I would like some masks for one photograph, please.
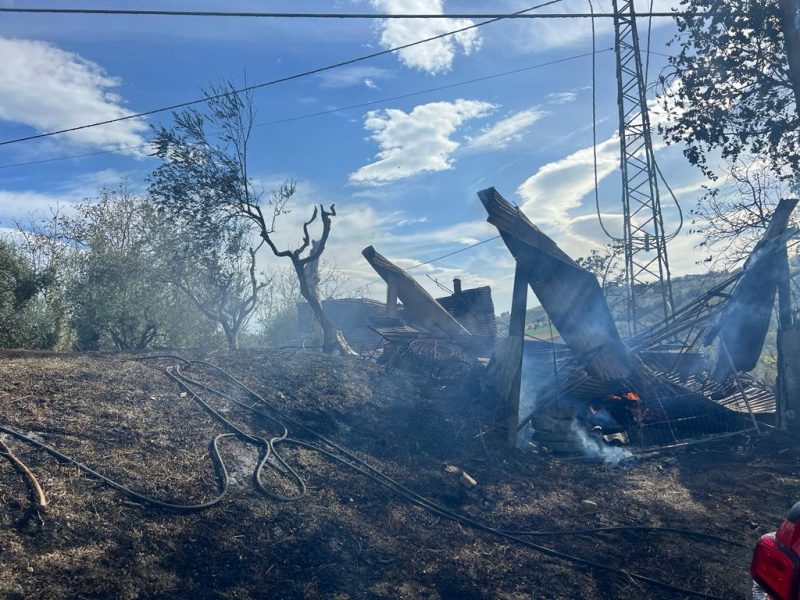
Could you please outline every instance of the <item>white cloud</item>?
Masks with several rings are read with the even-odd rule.
[[[397,222],[397,227],[403,227],[414,224],[424,223],[428,220],[426,216],[416,218],[409,218],[403,219]]]
[[[457,242],[464,245],[471,246],[477,244],[481,240],[479,240],[475,238],[466,237],[462,237],[456,239]]]
[[[550,104],[564,104],[575,101],[578,96],[577,92],[571,91],[564,92],[557,92],[548,94],[546,98]]]
[[[534,53],[586,44],[591,39],[592,31],[590,19],[519,19],[515,34],[508,36],[522,51]],[[613,34],[613,18],[599,18],[595,20],[596,37],[602,38],[602,44],[598,49],[608,45],[604,42]],[[562,12],[588,13],[589,6],[586,0],[563,0],[559,4]],[[653,6],[654,12],[668,12],[673,9],[681,9],[679,0],[655,0]],[[605,12],[603,7],[611,11],[610,3],[592,1],[596,15]],[[653,29],[668,26],[674,22],[669,19],[653,19],[652,23]],[[639,18],[639,33],[642,38],[646,37],[647,21]],[[520,0],[508,12],[530,6]]]
[[[40,132],[77,126],[92,122],[115,119],[132,113],[123,106],[123,99],[111,90],[120,86],[120,80],[109,75],[101,66],[78,55],[41,41],[0,38],[0,110],[0,119],[25,124]],[[71,142],[108,149],[145,144],[143,134],[148,126],[140,120],[129,120],[64,134]]]
[[[592,146],[577,151],[562,159],[544,165],[518,188],[517,193],[523,201],[522,209],[530,215],[535,215],[534,221],[562,227],[570,223],[569,211],[581,205],[581,201],[594,187],[593,157]],[[597,145],[598,182],[619,168],[619,139],[615,136]]]
[[[390,79],[394,77],[394,72],[390,70],[372,66],[362,65],[346,67],[321,73],[319,76],[321,80],[321,86],[325,88],[341,88],[365,85],[372,88],[378,88],[374,81]]]
[[[81,200],[80,196],[76,197],[70,194],[51,194],[25,190],[21,191],[0,190],[0,220],[4,225],[8,225],[15,220],[25,220],[30,214],[38,212],[46,212],[49,208],[59,205],[67,206],[74,201]]]
[[[482,130],[481,134],[471,139],[469,145],[470,149],[501,149],[513,142],[521,141],[523,133],[537,121],[547,114],[536,106],[509,116]]]
[[[486,116],[497,107],[492,104],[479,101],[459,99],[453,102],[437,102],[416,106],[409,114],[397,109],[390,109],[367,112],[364,128],[372,132],[371,137],[381,146],[376,161],[361,168],[349,176],[352,183],[379,185],[406,178],[419,173],[447,170],[452,167],[452,154],[460,147],[460,143],[451,139],[451,135],[467,120]]]
[[[399,52],[399,58],[405,66],[421,70],[433,75],[449,71],[459,48],[463,54],[468,55],[480,49],[481,39],[477,29],[473,29],[406,49]],[[380,23],[380,45],[385,48],[397,47],[439,35],[449,31],[457,30],[474,24],[472,20],[456,19],[404,20],[390,19]],[[376,11],[391,14],[417,13],[432,14],[444,14],[444,0],[371,0],[371,4]]]

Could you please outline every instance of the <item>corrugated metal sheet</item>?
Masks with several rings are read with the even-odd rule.
[[[490,287],[485,286],[462,291],[445,297],[435,299],[442,307],[469,331],[473,335],[495,338],[497,333],[497,327],[494,307]]]

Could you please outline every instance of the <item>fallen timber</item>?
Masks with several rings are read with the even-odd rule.
[[[495,188],[488,188],[477,193],[488,213],[488,222],[497,227],[507,247],[527,276],[527,281],[566,343],[575,355],[585,359],[587,372],[603,380],[613,380],[629,377],[634,369],[630,351],[622,341],[602,291],[595,276],[578,265],[520,211],[503,198]]]
[[[510,444],[518,440],[517,433],[540,414],[566,407],[588,428],[600,424],[599,415],[611,415],[614,424],[610,431],[625,431],[641,445],[676,443],[682,439],[759,429],[749,399],[749,390],[737,380],[736,388],[727,387],[724,398],[709,398],[704,387],[689,389],[681,382],[708,367],[703,355],[695,350],[699,339],[709,329],[712,316],[716,316],[732,297],[727,291],[738,279],[730,278],[669,318],[651,327],[626,343],[622,340],[602,291],[594,275],[579,266],[521,212],[504,199],[493,187],[477,193],[489,215],[487,221],[496,226],[517,264],[508,343],[519,351],[503,346],[493,360],[511,360],[512,364],[494,369],[495,376],[504,380],[493,382],[499,405],[505,408]],[[524,300],[529,284],[572,355],[551,358],[552,375],[536,385],[536,390],[526,390],[528,415],[520,421],[519,414],[523,360],[519,360],[524,347]],[[679,333],[695,339],[689,344],[677,342]]]
[[[764,233],[745,263],[742,275],[732,292],[729,302],[716,324],[705,337],[704,344],[708,346],[718,337],[720,341],[717,361],[711,377],[716,381],[723,382],[738,372],[748,372],[756,367],[769,328],[780,276],[780,255],[788,239],[797,233],[797,229],[787,229],[791,214],[798,203],[798,199],[785,199],[780,201]]]
[[[406,310],[411,311],[421,325],[433,333],[441,333],[455,338],[471,336],[470,332],[452,316],[418,283],[404,271],[376,251],[372,245],[363,250],[362,254],[388,286],[387,299],[387,314],[391,317],[395,315],[397,300],[401,301]]]

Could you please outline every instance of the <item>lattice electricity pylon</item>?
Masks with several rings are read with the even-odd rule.
[[[628,317],[632,336],[648,325],[648,316],[653,315],[656,320],[671,317],[674,309],[666,244],[646,96],[646,88],[635,16],[633,0],[613,0],[621,157],[623,211],[624,215],[624,244],[626,268]],[[649,307],[641,295],[652,290],[660,296],[660,301]]]

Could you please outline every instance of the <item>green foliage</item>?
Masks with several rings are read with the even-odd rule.
[[[0,345],[7,347],[24,347],[34,334],[28,326],[26,316],[27,309],[45,283],[33,270],[13,244],[6,240],[0,240]]]
[[[681,0],[684,11],[711,14],[705,18],[676,17],[679,33],[671,43],[680,47],[679,54],[670,59],[671,67],[660,77],[667,120],[660,128],[668,142],[686,142],[684,152],[691,163],[697,165],[710,177],[715,178],[714,166],[708,163],[709,152],[719,149],[723,158],[735,161],[742,155],[751,154],[769,161],[775,174],[789,178],[800,168],[800,123],[790,82],[787,57],[781,26],[778,0]]]
[[[75,331],[77,348],[86,350],[113,348],[120,350],[142,350],[154,344],[167,345],[190,345],[210,337],[206,321],[183,298],[177,299],[170,286],[165,285],[166,275],[161,269],[163,264],[153,231],[160,226],[161,219],[154,207],[143,198],[132,193],[123,181],[116,189],[102,189],[98,201],[75,204],[76,216],[69,219],[69,235],[75,246],[75,275],[69,285],[69,296],[72,307],[71,322]]]

